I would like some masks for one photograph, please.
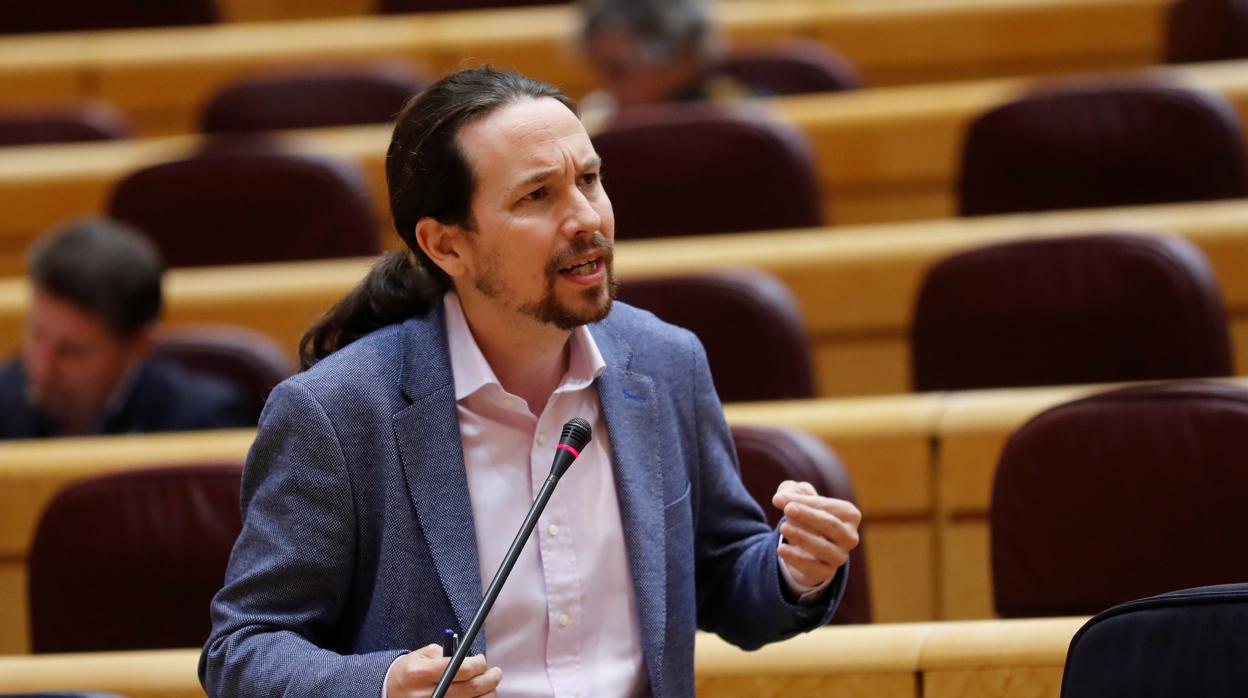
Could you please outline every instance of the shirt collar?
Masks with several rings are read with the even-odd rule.
[[[453,292],[447,292],[444,297],[446,331],[455,388],[455,398],[457,402],[488,386],[496,386],[499,390],[503,389],[492,368],[482,353],[472,334],[457,295]],[[555,392],[567,392],[587,388],[606,369],[606,363],[587,327],[582,325],[573,330],[569,338],[569,367]]]

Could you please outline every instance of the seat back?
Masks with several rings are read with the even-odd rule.
[[[247,132],[391,122],[408,101],[428,84],[428,80],[408,64],[386,63],[372,65],[296,70],[258,75],[227,86],[210,98],[200,117],[201,129],[206,132]]]
[[[209,601],[223,583],[227,559],[241,527],[240,502],[241,464],[224,464],[152,468],[111,474],[72,483],[55,496],[44,511],[36,530],[29,557],[29,590],[32,649],[36,653],[143,649],[202,646],[210,633]]]
[[[810,40],[791,40],[778,43],[734,49],[720,60],[716,67],[716,71],[752,88],[778,95],[833,92],[859,88],[862,83],[857,71],[846,58],[821,43]]]
[[[981,115],[969,126],[963,146],[958,204],[963,215],[971,215],[1221,199],[1248,195],[1248,184],[1245,148],[1236,112],[1223,97],[1187,88],[1157,85],[1105,85],[1056,89],[1023,97]]]
[[[921,285],[911,332],[913,380],[915,390],[954,390],[1230,375],[1234,367],[1225,312],[1214,276],[1202,253],[1185,239],[1173,236],[1118,233],[1009,241],[954,254],[931,267]]]
[[[463,10],[529,6],[567,4],[567,0],[380,0],[380,12],[387,14],[409,13],[420,12],[439,12]]]
[[[700,104],[696,105],[655,105],[628,110],[619,114],[607,128],[592,139],[604,162],[604,185],[614,207],[617,236],[622,239],[822,226],[821,200],[810,146],[794,127],[751,109]]]
[[[691,330],[705,346],[717,393],[724,402],[811,398],[816,394],[809,345],[800,311],[790,291],[774,276],[759,270],[737,269],[692,276],[644,278],[623,282],[618,295],[620,300],[652,312],[665,321]]]
[[[1085,624],[1072,639],[1065,664],[1060,698],[1178,698],[1190,696],[1205,698],[1237,698],[1248,695],[1248,636],[1242,629],[1248,626],[1248,584],[1240,583],[1181,590],[1128,602],[1104,611]]]
[[[49,32],[209,24],[220,20],[216,0],[109,0],[105,3],[98,0],[58,0],[54,2],[0,2],[0,34],[11,33]]]
[[[1169,63],[1182,63],[1234,59],[1248,57],[1248,0],[1179,0],[1170,7],[1166,25],[1165,48],[1165,60]]]
[[[1239,385],[1188,382],[1130,388],[1096,395],[1048,409],[1025,424],[1008,440],[997,466],[990,509],[993,588],[997,613],[1006,617],[1092,614],[1131,599],[1193,586],[1248,581],[1248,557],[1243,555],[1243,533],[1248,530],[1248,483],[1248,388]]]
[[[7,146],[125,139],[133,136],[133,130],[122,113],[113,106],[102,102],[89,101],[73,104],[51,106],[37,109],[9,110],[0,113],[0,146]]]
[[[297,371],[294,361],[269,336],[242,327],[221,325],[169,329],[161,332],[154,350],[155,355],[178,364],[189,371],[216,376],[237,386],[252,406],[253,421],[257,421],[269,393],[277,384]]]
[[[365,176],[354,164],[332,159],[257,148],[234,147],[188,159],[154,165],[128,175],[115,188],[109,207],[110,216],[134,226],[152,238],[169,266],[221,265],[370,255],[379,252],[378,229]]]
[[[759,504],[773,527],[778,524],[782,513],[771,504],[772,497],[781,483],[786,480],[810,482],[821,495],[857,502],[847,473],[836,455],[820,440],[807,432],[789,427],[734,425],[731,428],[740,463],[742,480],[750,494]],[[836,624],[869,623],[872,617],[865,549],[861,544],[850,553],[851,570],[842,602],[832,622]]]

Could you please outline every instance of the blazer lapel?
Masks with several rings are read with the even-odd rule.
[[[628,370],[631,348],[623,339],[598,325],[593,333],[608,366],[598,379],[600,407],[610,436],[614,475],[639,618],[642,643],[653,695],[663,695],[662,682],[667,615],[666,544],[663,505],[663,458],[655,436],[661,432],[654,382],[649,376]]]
[[[396,414],[392,421],[407,484],[424,537],[439,577],[463,633],[483,599],[475,529],[469,498],[460,431],[455,407],[454,388],[442,316],[442,305],[439,301],[428,315],[406,322],[401,380],[412,405]],[[473,653],[485,652],[485,637],[482,631],[473,644]]]

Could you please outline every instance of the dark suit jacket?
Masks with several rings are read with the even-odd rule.
[[[391,661],[404,651],[439,640],[443,628],[466,628],[483,597],[441,304],[427,315],[384,328],[350,345],[273,390],[247,462],[243,486],[244,525],[228,566],[225,585],[212,604],[213,630],[201,658],[200,675],[209,696],[377,696]],[[822,625],[830,619],[844,585],[838,581],[831,603],[801,607],[786,599],[776,554],[778,538],[740,482],[733,446],[700,344],[691,333],[662,323],[648,313],[617,303],[608,319],[590,328],[608,367],[596,382],[610,444],[650,686],[655,696],[692,696],[694,628],[713,631],[741,647],[752,648]],[[479,636],[472,650],[489,654],[485,637]]]
[[[177,431],[253,426],[250,409],[240,391],[233,386],[212,377],[189,373],[170,363],[154,359],[146,362],[140,367],[123,400],[101,418],[95,433],[114,434]],[[55,426],[28,403],[25,396],[26,378],[23,363],[16,359],[0,367],[0,439],[40,438],[57,435]]]

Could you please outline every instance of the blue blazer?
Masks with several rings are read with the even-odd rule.
[[[428,314],[373,332],[277,387],[270,398],[245,467],[242,500],[244,523],[229,563],[225,584],[212,603],[213,630],[201,657],[199,674],[209,696],[377,696],[389,665],[401,653],[439,640],[443,628],[466,628],[481,600],[482,589],[441,304]],[[663,323],[648,313],[617,303],[607,320],[590,327],[608,366],[597,381],[603,418],[610,434],[615,477],[651,692],[656,696],[693,696],[694,628],[712,631],[748,650],[819,626],[829,621],[844,585],[841,573],[828,603],[801,607],[786,597],[776,555],[778,538],[740,482],[734,449],[700,344],[691,333]],[[486,637],[480,635],[472,651],[488,653]],[[512,538],[513,531],[487,532]]]

